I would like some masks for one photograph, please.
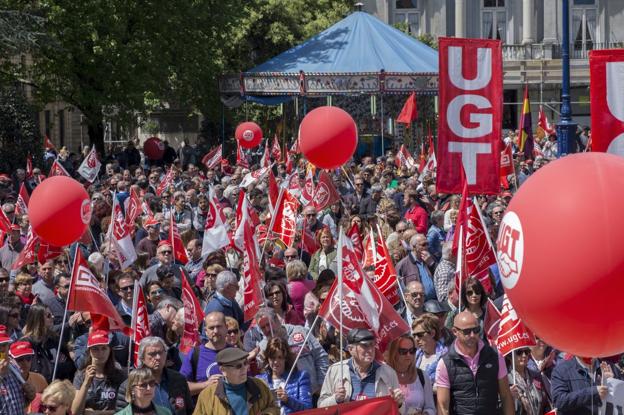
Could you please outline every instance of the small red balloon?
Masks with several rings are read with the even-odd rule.
[[[91,201],[83,185],[73,179],[66,176],[54,176],[46,179],[34,189],[29,201],[28,212],[30,223],[35,234],[48,243],[55,246],[64,246],[72,243],[82,236],[90,222],[91,216]]]
[[[299,140],[300,150],[309,161],[318,168],[331,169],[339,167],[346,163],[353,155],[356,149],[358,141],[357,127],[352,117],[345,111],[336,107],[325,106],[314,109],[305,116],[300,125],[299,132]]]
[[[621,192],[624,187],[624,158],[606,153],[583,153],[568,156],[553,162],[540,169],[525,182],[511,201],[500,225],[497,243],[497,252],[503,286],[518,315],[526,325],[547,343],[560,350],[584,357],[600,357],[613,355],[624,351],[624,314],[622,310],[621,294],[624,290],[624,197]]]
[[[239,143],[241,147],[249,149],[253,148],[259,145],[263,137],[263,133],[260,127],[256,123],[252,122],[243,122],[237,126],[235,132],[235,136]]]
[[[143,149],[144,153],[148,159],[153,160],[159,160],[163,157],[165,149],[164,143],[157,137],[150,137],[144,142]]]

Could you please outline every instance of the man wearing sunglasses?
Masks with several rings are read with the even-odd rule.
[[[438,413],[442,415],[455,414],[497,414],[497,408],[499,397],[502,402],[503,411],[505,415],[514,415],[514,405],[507,378],[507,370],[502,356],[495,350],[480,340],[480,325],[472,313],[465,311],[458,314],[454,320],[453,334],[457,337],[455,341],[451,346],[447,355],[438,362],[435,384],[437,388]]]
[[[234,415],[253,414],[280,415],[280,411],[270,390],[262,380],[247,376],[248,366],[248,353],[236,348],[226,348],[217,354],[216,359],[223,376],[216,383],[212,384],[200,393],[193,415],[221,415],[230,414]]]

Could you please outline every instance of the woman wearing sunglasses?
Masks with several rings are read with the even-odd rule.
[[[169,409],[153,403],[155,393],[156,383],[151,370],[147,368],[140,368],[131,371],[128,378],[126,394],[125,399],[131,403],[115,415],[132,415],[136,414],[151,415],[172,415]]]
[[[44,389],[41,398],[41,402],[39,405],[39,412],[46,415],[69,415],[72,402],[75,396],[76,391],[70,382],[66,380],[56,380]]]
[[[508,370],[508,377],[511,393],[514,399],[515,414],[520,415],[536,415],[546,413],[549,409],[544,386],[540,373],[532,370],[528,368],[528,364],[531,357],[531,348],[522,348],[506,355],[505,358]],[[515,374],[513,369],[512,358],[515,363]]]
[[[440,340],[438,318],[431,314],[425,313],[412,322],[412,334],[418,348],[415,358],[417,367],[422,370],[428,376],[432,383],[435,381],[435,374],[438,361],[448,352],[448,348],[445,346],[444,342]]]
[[[487,294],[482,284],[478,279],[471,277],[464,281],[461,288],[461,310],[458,310],[447,318],[447,327],[451,330],[453,320],[458,313],[462,311],[469,311],[477,320],[482,333],[484,333],[483,328],[487,298]]]
[[[405,399],[401,412],[408,415],[435,415],[436,411],[433,396],[432,383],[428,376],[420,369],[416,367],[415,358],[417,349],[415,340],[409,334],[404,334],[390,343],[389,347],[387,351],[386,362],[397,372],[400,388]]]

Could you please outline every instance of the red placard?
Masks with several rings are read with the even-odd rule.
[[[613,50],[602,50],[590,51],[589,57],[590,65],[590,92],[592,139],[592,151],[607,152],[624,156],[624,96],[622,92],[624,88],[624,50],[620,49]]]
[[[437,191],[443,193],[460,193],[462,188],[461,175],[461,164],[465,170],[470,194],[499,194],[499,178],[501,143],[501,131],[503,100],[502,56],[501,41],[484,39],[439,38],[439,95],[440,99],[437,184]]]

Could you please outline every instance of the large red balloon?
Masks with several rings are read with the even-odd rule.
[[[156,137],[150,137],[144,142],[143,149],[144,153],[148,159],[153,160],[159,160],[163,157],[165,149],[164,143],[160,139]]]
[[[243,122],[237,126],[235,132],[235,136],[239,143],[241,147],[249,149],[253,148],[259,145],[263,137],[263,133],[260,127],[256,123],[252,122]]]
[[[497,247],[502,283],[511,302],[523,322],[547,343],[559,349],[584,357],[597,357],[613,355],[624,351],[624,314],[622,310],[624,285],[624,158],[606,153],[583,153],[568,156],[549,164],[538,171],[523,184],[511,201],[500,226]]]
[[[55,246],[64,246],[72,243],[82,236],[91,219],[91,201],[84,187],[77,181],[66,176],[54,176],[46,179],[34,189],[29,201],[28,214],[32,228],[35,234],[45,241]]]
[[[299,130],[299,143],[301,151],[308,160],[318,168],[331,169],[339,167],[346,163],[353,155],[356,149],[358,140],[357,126],[352,117],[345,111],[336,107],[323,106],[315,109],[307,114],[301,122]]]

